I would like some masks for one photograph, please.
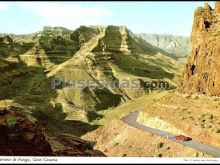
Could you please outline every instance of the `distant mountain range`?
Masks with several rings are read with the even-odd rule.
[[[149,34],[141,33],[136,35],[141,38],[145,41],[153,45],[162,49],[167,52],[172,54],[172,56],[179,58],[187,57],[189,55],[190,51],[190,42],[189,37],[172,35],[166,34],[161,34],[163,35],[157,34]]]
[[[132,37],[145,45],[147,45],[153,49],[163,52],[163,54],[165,54],[174,58],[185,58],[189,55],[190,51],[190,41],[189,37],[167,34],[153,34],[143,33],[135,34],[128,30],[128,31]],[[72,31],[66,28],[62,27],[53,27],[45,26],[42,31],[37,32],[29,34],[19,35],[13,34],[9,34],[16,42],[37,42],[37,41],[42,34],[40,34],[48,30],[52,30],[54,34],[59,35],[69,35]],[[0,33],[0,37],[7,35],[6,33]]]

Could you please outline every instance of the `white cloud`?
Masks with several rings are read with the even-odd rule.
[[[20,5],[24,8],[28,10],[30,10],[43,18],[49,26],[63,26],[69,28],[75,28],[79,26],[80,25],[88,25],[97,24],[101,23],[101,20],[105,18],[109,17],[113,15],[112,11],[106,8],[95,6],[97,7],[92,7],[88,8],[73,4],[69,5],[59,4],[51,2],[20,2]]]
[[[0,12],[5,10],[9,7],[8,6],[5,2],[0,2]]]

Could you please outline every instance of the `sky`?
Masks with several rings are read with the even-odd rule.
[[[171,2],[131,2],[127,1],[127,2],[88,2],[60,2],[56,1],[44,2],[4,2],[0,1],[0,33],[4,33],[25,34],[35,32],[41,30],[45,26],[61,26],[73,30],[82,25],[112,25],[125,26],[133,32],[136,33],[161,34],[169,34],[185,36],[190,36],[193,22],[194,10],[198,7],[204,5],[205,1]],[[207,2],[213,7],[214,7],[214,2]]]

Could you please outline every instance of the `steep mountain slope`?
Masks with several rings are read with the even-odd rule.
[[[136,35],[141,38],[147,42],[166,51],[172,55],[174,57],[181,58],[186,57],[189,55],[190,51],[190,42],[188,37],[181,36],[169,35],[163,34],[165,35],[153,34],[148,34],[142,33]]]
[[[105,109],[111,106],[117,106],[121,101],[125,101],[144,94],[145,93],[150,92],[145,89],[120,88],[119,86],[103,86],[96,80],[115,81],[121,82],[125,79],[134,80],[141,82],[141,81],[162,80],[170,82],[174,87],[179,74],[173,74],[175,69],[178,72],[180,64],[173,59],[163,55],[152,49],[139,43],[130,36],[127,29],[124,27],[106,26],[108,27],[87,27],[87,31],[94,33],[87,33],[91,35],[91,39],[85,42],[72,58],[58,65],[54,65],[54,67],[48,71],[47,77],[55,76],[63,78],[67,81],[77,81],[82,80],[87,81],[92,80],[96,81],[95,88],[92,88],[87,86],[83,89],[67,88],[58,89],[59,96],[55,102],[60,102],[67,111],[72,112],[72,105],[80,108],[89,110],[100,109]],[[102,86],[104,89],[100,89],[96,86]],[[85,29],[82,27],[77,30]]]
[[[5,58],[9,56],[9,55],[12,56],[16,56],[25,52],[33,46],[33,44],[32,43],[28,43],[22,44],[15,42],[13,38],[10,36],[6,34],[7,35],[5,35],[1,37],[0,38],[0,58]]]
[[[214,11],[207,3],[203,6],[205,7],[200,7],[196,9],[194,16],[194,21],[193,28],[191,36],[192,50],[191,55],[186,66],[184,71],[182,83],[180,85],[179,90],[182,92],[194,93],[198,93],[207,95],[211,96],[215,95],[220,96],[220,71],[219,73],[220,65],[219,61],[220,57],[220,29],[219,31],[220,23],[219,8],[220,2],[216,2]]]
[[[163,52],[135,36],[125,27],[111,26],[82,26],[77,29],[72,31],[59,27],[46,27],[41,31],[28,35],[12,35],[2,39],[3,44],[13,43],[20,46],[28,44],[31,45],[23,51],[11,56],[10,51],[1,61],[0,70],[2,70],[1,78],[1,85],[0,89],[2,94],[0,99],[10,99],[14,100],[25,107],[25,111],[35,116],[43,125],[47,127],[49,132],[60,133],[65,133],[70,132],[75,135],[79,135],[97,128],[97,125],[90,125],[89,122],[103,116],[97,114],[97,111],[113,107],[153,91],[142,84],[145,82],[158,81],[164,81],[169,83],[171,88],[175,88],[179,78],[183,64],[163,54]],[[141,86],[138,88],[131,88],[129,84],[124,84],[127,88],[120,86],[125,80],[134,81]],[[66,84],[73,85],[79,81],[85,83],[83,86],[67,87]],[[60,81],[58,78],[63,80],[53,89],[52,86],[53,80]],[[54,111],[54,109],[61,109],[66,115]],[[69,128],[75,125],[80,130],[73,130]],[[93,81],[92,86],[87,83]],[[106,82],[111,84],[106,86]],[[154,89],[158,91],[164,89]],[[105,82],[100,82],[101,79]]]

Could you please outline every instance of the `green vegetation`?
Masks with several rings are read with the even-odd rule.
[[[8,45],[0,44],[0,55],[1,59],[3,57],[5,58],[11,56],[16,57],[21,54],[25,53],[27,51],[32,47],[33,47],[34,44],[32,43],[22,44],[22,45],[18,43],[14,43],[13,45]]]
[[[158,154],[157,157],[162,157],[162,154]]]
[[[69,31],[65,32],[68,34],[60,36],[54,29],[47,29],[43,31],[42,32],[41,36],[39,39],[39,43],[40,47],[38,48],[43,48],[45,50],[48,57],[53,63],[58,64],[59,64],[71,58],[78,49],[79,49],[76,42],[74,45],[74,43],[70,38],[70,33]],[[37,50],[36,54],[37,52],[38,54],[38,49]]]
[[[166,150],[170,150],[170,147],[169,146],[164,149]]]
[[[126,154],[122,154],[122,157],[126,157],[128,155]]]
[[[175,74],[167,72],[158,66],[154,66],[154,65],[147,64],[131,56],[128,56],[117,54],[115,57],[117,61],[118,66],[124,71],[134,75],[144,77],[148,77],[154,79],[154,78],[157,79],[167,78],[171,79],[175,76],[173,75]]]
[[[114,145],[114,147],[118,146],[119,144],[117,141]]]
[[[64,114],[61,108],[61,110],[55,110],[55,108],[54,108],[49,104],[47,105],[40,105],[40,106],[35,108],[32,112],[32,115],[39,121],[44,124],[45,127],[48,123],[56,122],[60,120],[64,120],[66,116],[65,112]]]
[[[200,127],[202,128],[206,128],[205,127],[203,123],[200,123]]]
[[[84,151],[87,150],[93,150],[93,148],[97,142],[95,141],[85,141],[82,146],[82,148]]]
[[[208,125],[207,128],[212,128],[212,126],[210,125]]]
[[[216,128],[216,133],[220,133],[220,128],[218,128],[217,130]]]
[[[19,91],[23,86],[23,82],[27,79],[28,79],[29,73],[27,70],[26,66],[22,63],[21,62],[17,63],[18,62],[11,62],[0,59],[0,73],[1,71],[0,80],[0,90],[1,92],[0,99],[4,99],[13,97],[17,95]]]
[[[82,26],[74,31],[59,27],[46,27],[41,31],[28,35],[13,35],[13,43],[7,45],[2,43],[0,45],[0,51],[5,51],[0,57],[15,57],[13,61],[1,58],[0,61],[0,86],[0,100],[10,99],[23,106],[21,110],[36,119],[36,123],[44,127],[46,132],[53,135],[58,135],[64,133],[69,133],[78,136],[80,136],[99,127],[95,122],[101,120],[105,114],[105,110],[110,107],[113,109],[121,103],[122,99],[122,94],[127,96],[130,100],[130,91],[123,91],[117,88],[114,92],[106,88],[103,89],[95,88],[94,89],[87,87],[78,91],[67,89],[67,98],[64,98],[65,102],[62,102],[62,98],[58,97],[63,95],[58,95],[58,90],[51,89],[51,81],[47,74],[50,73],[50,68],[44,64],[45,68],[41,66],[48,60],[40,57],[45,51],[46,55],[52,63],[52,70],[53,72],[53,64],[61,64],[74,56],[74,55],[81,47],[86,53],[87,49],[82,46],[90,41],[88,47],[92,46],[97,47],[96,41],[103,42],[106,47],[105,52],[95,51],[95,53],[88,51],[90,59],[85,58],[86,60],[81,62],[79,57],[76,65],[73,61],[74,66],[79,66],[79,69],[88,69],[93,59],[96,63],[95,68],[101,72],[101,76],[110,80],[116,79],[116,74],[117,70],[110,66],[111,63],[126,73],[132,74],[133,77],[138,76],[146,78],[159,79],[169,78],[171,82],[175,75],[170,71],[166,71],[162,68],[168,67],[167,70],[173,69],[172,61],[166,62],[162,59],[159,60],[153,56],[158,52],[154,47],[142,40],[134,36],[126,29],[124,35],[121,28],[122,27],[108,26],[103,37],[101,37],[102,27],[88,27]],[[33,63],[36,59],[39,65],[36,66],[31,62],[24,63],[18,55],[27,52],[30,48],[33,53],[34,59]],[[122,36],[127,34],[127,44],[129,50],[131,50],[131,54],[127,55],[121,53]],[[60,65],[63,72],[55,72],[63,76],[67,75],[62,73],[69,69],[65,66]],[[8,122],[13,128],[16,124],[16,120],[13,120]],[[146,61],[142,60],[139,54],[149,57]],[[77,107],[78,116],[74,116],[74,111]],[[76,74],[71,73],[70,77],[75,79]],[[87,77],[94,76],[90,72]],[[66,105],[67,109],[63,109],[62,105]],[[68,63],[69,68],[72,63]],[[84,75],[80,75],[82,79]],[[86,64],[89,60],[89,65]],[[56,71],[56,65],[54,67]]]
[[[103,39],[102,40],[106,46],[106,51],[115,52],[119,53],[120,51],[121,44],[122,38],[120,33],[118,27],[112,26],[108,26],[106,29],[105,35]]]
[[[95,100],[89,105],[85,105],[89,108],[99,110],[105,109],[109,107],[116,106],[120,103],[121,99],[121,95],[111,93],[107,88],[101,89],[97,87],[93,89],[87,87],[85,88],[84,88],[82,92],[83,92],[83,100],[89,102],[89,100]]]
[[[154,47],[140,38],[134,37],[136,36],[131,37],[131,35],[128,35],[127,42],[128,45],[130,50],[131,50],[131,52],[135,54],[139,53],[142,54],[144,53],[150,55],[155,55],[157,52]],[[129,33],[128,30],[127,33]]]
[[[8,127],[13,129],[18,123],[19,122],[19,118],[17,117],[11,117],[7,118],[6,122],[8,126]]]
[[[164,143],[163,142],[159,142],[157,145],[158,150],[159,149],[163,147],[164,145]]]
[[[212,120],[214,116],[212,115],[214,114],[209,114],[208,117],[209,120]]]

